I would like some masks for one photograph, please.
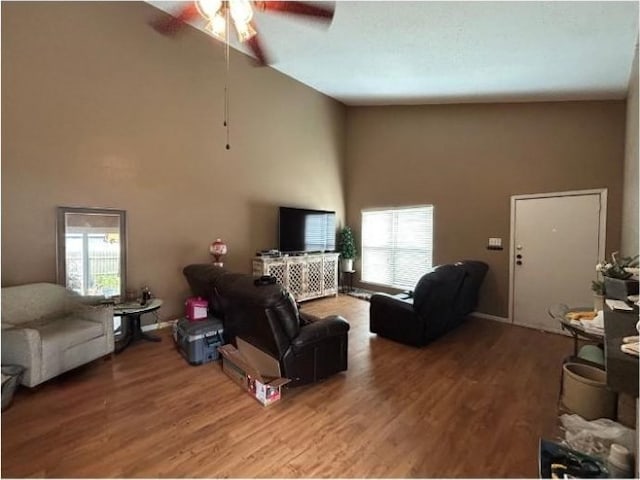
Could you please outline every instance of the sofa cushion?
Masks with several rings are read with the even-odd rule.
[[[464,269],[458,265],[445,264],[437,267],[434,271],[426,274],[421,278],[416,286],[414,293],[414,308],[416,312],[422,315],[428,314],[430,309],[433,309],[439,306],[452,306],[454,301],[460,289],[466,273]]]
[[[14,325],[20,325],[45,317],[50,317],[66,313],[68,308],[68,303],[69,291],[64,287],[60,285],[47,283],[36,283],[24,285],[2,288],[2,322]]]
[[[253,277],[247,277],[242,283],[247,284],[248,293],[253,301],[263,309],[270,323],[270,334],[274,335],[277,343],[281,344],[282,346],[289,345],[290,341],[298,335],[300,331],[300,325],[299,314],[295,300],[289,291],[284,290],[280,284],[273,284],[257,286],[253,284]]]
[[[48,320],[43,319],[30,322],[20,326],[32,329],[39,331],[42,344],[56,345],[56,349],[63,350],[104,335],[104,324],[87,320],[77,316],[70,315],[66,317]]]
[[[287,335],[292,339],[299,335],[301,326],[304,324],[300,319],[298,307],[294,297],[290,292],[283,290],[283,298],[281,304],[276,308],[279,310],[280,320],[283,328]]]

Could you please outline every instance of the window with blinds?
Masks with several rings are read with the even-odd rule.
[[[433,246],[433,205],[362,211],[362,281],[377,284],[399,288],[413,288],[422,275],[432,270]]]

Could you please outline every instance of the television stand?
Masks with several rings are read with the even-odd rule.
[[[253,276],[271,275],[275,276],[279,283],[293,295],[296,301],[303,301],[338,294],[338,265],[339,253],[307,253],[302,255],[277,257],[253,257]]]

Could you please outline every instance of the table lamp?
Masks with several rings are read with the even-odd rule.
[[[222,257],[227,254],[227,245],[219,238],[209,246],[209,251],[212,256],[214,260],[212,265],[223,267],[223,263],[221,260]]]

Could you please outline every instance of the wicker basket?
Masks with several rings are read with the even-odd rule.
[[[5,381],[2,382],[1,393],[1,410],[3,411],[10,406],[15,392],[20,383],[23,374],[25,370],[25,368],[19,365],[3,365],[0,367],[3,378],[8,377]]]

